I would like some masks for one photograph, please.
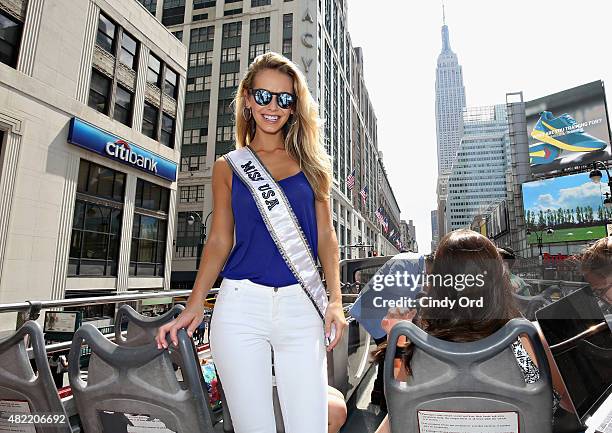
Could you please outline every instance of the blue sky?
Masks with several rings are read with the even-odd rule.
[[[523,185],[523,193],[525,210],[531,210],[536,211],[549,209],[570,208],[574,208],[577,206],[591,206],[595,211],[603,202],[603,194],[607,189],[607,178],[605,174],[600,184],[596,184],[591,181],[587,172],[573,175],[527,183]]]

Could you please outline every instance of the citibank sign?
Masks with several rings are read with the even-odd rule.
[[[172,181],[176,181],[176,176],[177,164],[147,150],[143,149],[78,118],[71,119],[68,140],[71,143],[109,158],[134,167],[159,177]]]

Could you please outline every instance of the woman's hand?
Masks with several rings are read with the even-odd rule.
[[[335,347],[342,337],[345,329],[348,325],[344,315],[342,304],[339,300],[338,302],[330,302],[327,307],[325,317],[325,333],[326,337],[330,337],[332,324],[335,328],[335,337],[327,347],[327,351],[331,351]]]
[[[193,333],[203,320],[204,316],[204,310],[203,306],[195,304],[189,305],[180,313],[180,315],[170,322],[160,327],[157,333],[156,338],[157,348],[159,349],[168,347],[166,339],[166,335],[169,331],[173,345],[178,346],[178,342],[177,333],[179,329],[186,328],[189,336],[192,337]]]
[[[416,309],[412,309],[405,311],[400,310],[397,306],[396,308],[390,308],[387,313],[385,317],[381,320],[381,326],[385,331],[389,335],[393,326],[398,322],[404,320],[412,321],[416,314]]]

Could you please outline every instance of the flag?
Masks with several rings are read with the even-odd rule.
[[[385,233],[388,232],[388,218],[386,217],[384,217],[383,228],[384,226]]]
[[[393,230],[389,233],[389,238],[393,238],[393,235],[395,231],[395,229],[391,229]]]
[[[351,190],[354,188],[355,184],[355,168],[349,175],[346,180],[346,184],[348,189]]]
[[[384,217],[381,211],[382,209],[382,207],[380,207],[375,211],[375,215],[377,219],[380,224],[384,225]]]
[[[359,193],[362,199],[363,206],[367,205],[366,204],[368,187],[367,185],[361,189]]]

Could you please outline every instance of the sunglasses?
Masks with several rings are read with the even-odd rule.
[[[294,94],[286,92],[272,92],[265,89],[254,89],[250,91],[253,96],[257,104],[261,106],[265,106],[269,104],[272,100],[273,96],[276,95],[277,99],[277,103],[279,107],[283,109],[287,109],[291,107],[295,104],[296,98]]]

